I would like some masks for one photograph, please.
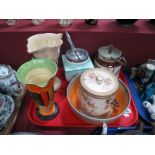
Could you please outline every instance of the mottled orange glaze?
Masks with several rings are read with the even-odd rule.
[[[43,116],[47,116],[52,114],[53,112],[54,114],[55,108],[53,105],[54,105],[54,88],[53,90],[54,82],[54,78],[51,78],[47,84],[46,86],[42,87],[32,84],[27,84],[27,89],[28,89],[30,93],[34,93],[40,95],[41,98],[44,104],[44,106],[40,107],[39,106],[39,111]],[[40,100],[39,97],[38,100]],[[37,102],[36,100],[35,102]]]

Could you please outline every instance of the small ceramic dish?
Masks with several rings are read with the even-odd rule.
[[[0,130],[4,128],[5,127],[7,122],[11,116],[15,108],[15,106],[14,101],[12,97],[8,95],[4,95],[0,94]]]
[[[111,115],[107,116],[109,117],[102,116],[96,117],[98,116],[91,116],[86,114],[81,111],[78,105],[78,96],[80,88],[80,76],[82,75],[78,75],[71,81],[67,88],[67,98],[69,102],[69,104],[74,113],[81,119],[89,123],[96,124],[98,124],[112,122],[119,118],[125,111],[128,107],[130,103],[131,98],[130,93],[127,87],[122,80],[119,80],[119,87],[115,95],[115,100],[113,101],[117,102],[118,106],[117,105]]]
[[[42,19],[32,19],[32,23],[35,25],[40,25],[46,20]]]
[[[61,27],[67,27],[72,25],[73,21],[73,19],[58,19],[58,22]]]

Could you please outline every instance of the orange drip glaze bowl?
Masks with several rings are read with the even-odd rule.
[[[67,97],[69,105],[75,114],[81,119],[89,123],[94,124],[98,124],[112,122],[119,118],[125,111],[128,107],[130,103],[131,98],[130,93],[126,85],[123,81],[119,79],[119,87],[115,95],[115,101],[116,101],[118,105],[116,106],[111,114],[112,115],[104,116],[105,115],[99,116],[89,115],[84,112],[81,108],[79,108],[78,102],[80,86],[80,76],[82,75],[78,75],[73,79],[72,80],[69,84],[67,88]]]

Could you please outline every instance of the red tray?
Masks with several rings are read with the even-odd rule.
[[[58,114],[53,120],[49,120],[43,121],[37,117],[37,116],[35,113],[37,106],[36,108],[36,104],[33,103],[33,101],[32,99],[28,110],[28,117],[30,121],[34,124],[39,126],[54,127],[95,127],[97,126],[93,124],[89,124],[78,118],[72,111],[68,103],[66,95],[66,89],[68,84],[64,77],[62,73],[62,69],[59,69],[58,75],[57,76],[61,78],[62,82],[62,86],[55,94],[55,100],[58,104],[59,106],[59,110],[60,110]],[[131,102],[127,112],[120,117],[120,118],[115,121],[108,124],[108,127],[128,127],[134,125],[138,120],[138,114],[133,98],[131,94]],[[121,72],[120,77],[126,84],[128,86],[127,82],[123,73],[122,74]]]

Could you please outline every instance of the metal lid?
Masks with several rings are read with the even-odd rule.
[[[88,59],[88,52],[84,49],[80,48],[76,48],[74,51],[71,49],[68,50],[65,55],[67,59],[68,60],[72,62],[76,62],[74,63],[78,62],[76,63],[83,62]]]
[[[122,54],[122,51],[112,45],[107,45],[109,46],[104,46],[99,48],[98,51],[98,57],[103,60],[114,61],[116,61],[121,58]]]
[[[68,50],[65,55],[67,59],[68,60],[72,62],[76,62],[74,63],[78,62],[76,63],[82,62],[86,60],[87,60],[88,56],[88,52],[84,49],[80,48],[75,48],[75,47],[71,38],[68,32],[66,32],[66,36],[69,43],[71,47],[72,48]]]
[[[94,95],[101,97],[105,97],[112,96],[117,90],[119,86],[118,78],[111,72],[107,70],[99,68],[96,68],[88,70],[81,75],[80,81],[81,85],[85,90]]]

